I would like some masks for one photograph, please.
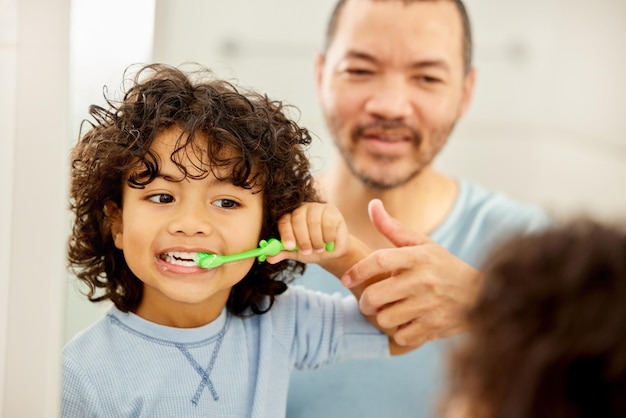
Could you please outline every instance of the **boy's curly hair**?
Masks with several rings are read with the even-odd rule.
[[[108,108],[92,105],[88,110],[94,121],[83,121],[89,125],[72,152],[70,206],[74,216],[72,232],[69,238],[68,259],[70,268],[88,287],[88,300],[95,302],[110,299],[122,312],[136,308],[142,296],[142,283],[130,270],[121,251],[115,247],[105,206],[110,201],[122,208],[122,188],[125,180],[130,187],[142,188],[159,174],[159,160],[150,148],[156,136],[174,125],[182,131],[171,159],[178,166],[184,178],[202,178],[222,167],[229,168],[227,180],[240,187],[263,192],[264,199],[262,237],[278,237],[277,221],[283,215],[292,211],[304,202],[318,200],[305,150],[311,141],[310,133],[285,115],[282,103],[251,91],[244,92],[226,81],[216,80],[210,70],[198,65],[188,72],[161,63],[141,67],[131,79],[126,77],[131,67],[125,71],[125,80],[131,83],[120,103],[104,95]],[[275,296],[285,291],[290,277],[305,270],[303,264],[290,259],[274,265],[256,262],[248,273],[232,290],[227,305],[231,313],[242,314],[248,307],[255,314],[265,313],[272,306]],[[188,173],[183,164],[192,143],[199,136],[208,137],[208,166],[199,168],[202,174]]]
[[[549,418],[626,417],[626,330],[624,323],[626,312],[626,230],[584,219],[578,219],[535,235],[518,238],[496,250],[485,269],[485,284],[475,307],[468,314],[468,334],[453,353],[450,369],[450,393],[445,402],[463,408],[464,416],[479,418]]]

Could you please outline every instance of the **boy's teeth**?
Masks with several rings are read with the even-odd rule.
[[[167,262],[171,264],[183,266],[196,266],[199,258],[198,253],[194,252],[169,252],[162,254],[162,259]]]

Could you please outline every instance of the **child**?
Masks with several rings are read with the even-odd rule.
[[[280,104],[253,92],[243,93],[228,83],[210,79],[210,72],[202,68],[188,74],[166,65],[148,65],[139,70],[121,102],[108,101],[109,109],[93,106],[89,110],[95,121],[82,137],[72,153],[71,207],[75,216],[69,244],[69,263],[78,278],[89,286],[88,298],[92,301],[112,300],[114,306],[104,318],[74,338],[63,351],[62,415],[66,417],[225,417],[284,417],[289,374],[293,367],[316,368],[342,360],[385,356],[403,351],[361,315],[355,298],[328,296],[296,287],[287,289],[287,282],[304,268],[303,262],[316,262],[339,276],[368,250],[348,233],[338,209],[318,201],[304,148],[311,141],[308,132],[286,117]],[[284,251],[266,261],[246,260],[211,269],[200,268],[194,260],[197,252],[229,254],[256,248],[261,238],[281,237],[291,252]],[[335,250],[326,253],[324,242],[335,242]]]
[[[446,417],[499,418],[545,417],[556,418],[626,417],[626,411],[626,291],[626,231],[587,221],[579,220],[539,234],[512,241],[496,252],[485,271],[485,284],[476,306],[468,314],[468,332],[463,344],[452,354],[450,393],[444,406]]]

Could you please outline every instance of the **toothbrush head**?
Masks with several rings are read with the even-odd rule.
[[[215,268],[220,266],[225,263],[223,259],[220,255],[214,254],[201,252],[197,254],[199,258],[197,262],[200,267],[206,269]]]

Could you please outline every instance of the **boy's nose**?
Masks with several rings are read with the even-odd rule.
[[[206,208],[200,204],[186,204],[180,206],[179,209],[169,224],[169,232],[173,234],[182,234],[190,236],[201,235],[209,235],[213,229],[211,218],[207,212]]]

